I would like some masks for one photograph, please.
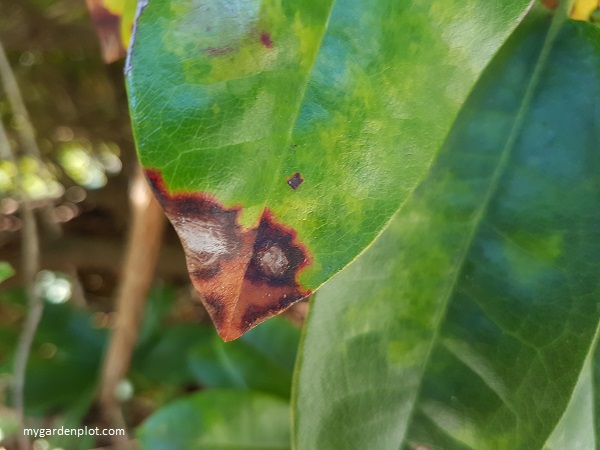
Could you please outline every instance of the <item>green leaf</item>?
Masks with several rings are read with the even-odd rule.
[[[544,447],[544,450],[596,450],[595,421],[595,413],[594,409],[595,391],[593,384],[592,368],[594,363],[589,360],[585,366],[575,388],[568,406],[563,416]]]
[[[127,70],[129,98],[139,157],[156,194],[183,241],[192,278],[223,339],[231,340],[315,290],[359,254],[378,234],[424,174],[478,75],[521,17],[529,0],[443,0],[380,0],[372,2],[353,0],[233,0],[153,0],[139,13]]]
[[[15,272],[11,265],[6,262],[0,261],[0,283],[5,280],[13,276]]]
[[[33,348],[27,367],[25,389],[25,401],[28,415],[46,415],[52,411],[68,409],[73,405],[81,402],[95,391],[97,378],[106,342],[106,330],[92,328],[92,316],[88,312],[75,309],[69,304],[54,305],[47,303],[44,308],[44,313],[36,334]]]
[[[175,386],[182,385],[194,381],[194,374],[190,367],[190,352],[197,347],[204,348],[211,344],[214,334],[214,330],[206,325],[200,324],[180,324],[163,328],[162,332],[144,346],[136,350],[132,368],[145,378],[151,381],[169,384]]]
[[[251,330],[238,341],[225,343],[215,335],[209,345],[204,343],[196,347],[190,356],[190,367],[197,378],[205,387],[211,387],[247,389],[265,392],[289,399],[291,386],[293,368],[300,335],[299,330],[284,319],[274,319]]]
[[[209,391],[204,393],[195,394],[186,398],[163,407],[143,423],[138,429],[137,436],[141,449],[150,450],[179,450],[183,449],[206,450],[284,450],[290,448],[289,415],[289,404],[281,399],[254,392],[226,391]]]
[[[450,450],[459,449],[530,450],[541,449],[567,406],[594,337],[599,318],[598,288],[600,227],[600,154],[597,149],[600,138],[600,30],[586,23],[557,20],[551,23],[549,13],[534,8],[484,73],[461,112],[427,178],[377,242],[358,261],[322,288],[312,306],[295,384],[294,442],[297,450],[387,448]]]

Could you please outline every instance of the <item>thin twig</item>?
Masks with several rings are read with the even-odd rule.
[[[140,319],[143,315],[147,295],[152,283],[161,245],[161,239],[165,224],[165,217],[160,206],[152,194],[139,168],[133,177],[130,189],[130,201],[132,212],[132,218],[122,275],[116,298],[117,319],[112,334],[110,344],[105,357],[99,396],[105,418],[114,426],[123,427],[123,419],[116,393],[117,386],[127,373],[138,334]],[[114,444],[125,449],[127,444],[127,437],[120,437],[120,441],[115,440]]]
[[[35,158],[41,161],[41,154],[35,138],[35,132],[16,80],[2,44],[0,41],[0,76],[4,90],[9,100],[13,114],[19,123],[19,135],[23,150],[26,154]]]
[[[22,264],[23,279],[28,300],[28,308],[26,317],[17,346],[14,360],[13,385],[13,403],[19,421],[20,431],[18,439],[20,450],[29,450],[29,441],[23,432],[25,427],[24,398],[24,392],[26,368],[36,331],[43,312],[43,302],[35,288],[35,278],[39,270],[40,250],[35,215],[23,187],[20,173],[17,171],[16,183],[18,196],[21,204],[21,215],[23,223],[21,241],[23,259]],[[11,161],[16,165],[16,159],[12,150],[3,125],[0,121],[0,154],[8,156]]]
[[[13,115],[18,124],[17,131],[23,153],[35,159],[38,165],[40,171],[43,164],[42,156],[37,143],[35,130],[31,121],[20,90],[1,41],[0,42],[0,79],[2,83],[3,89],[9,101]],[[41,208],[41,213],[42,223],[52,236],[58,237],[61,233],[61,227],[51,220],[52,214],[52,203],[46,203]],[[15,157],[15,164],[18,164],[17,158]]]

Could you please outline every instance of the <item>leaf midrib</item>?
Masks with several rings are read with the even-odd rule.
[[[301,94],[295,107],[295,111],[290,121],[290,125],[284,147],[284,155],[280,160],[276,170],[274,171],[274,175],[267,194],[262,206],[261,220],[264,214],[265,207],[272,196],[278,178],[281,174],[281,169],[289,154],[286,150],[289,147],[298,117],[306,96],[314,68],[322,47],[322,43],[324,38],[327,33],[332,13],[338,0],[331,0],[331,3],[327,18],[324,24],[322,32],[317,44],[313,59],[310,64]],[[235,316],[239,302],[240,295],[243,287],[243,278],[240,282],[237,294],[237,299],[234,311],[227,320],[227,327],[229,327]],[[247,272],[251,258],[249,258],[246,267],[245,273]]]
[[[413,421],[417,403],[422,391],[422,384],[424,376],[429,365],[433,351],[439,339],[440,329],[462,272],[468,255],[492,199],[497,191],[500,179],[504,173],[514,149],[516,141],[521,130],[532,99],[541,78],[541,74],[545,67],[554,42],[562,25],[566,18],[563,12],[568,7],[569,1],[562,1],[561,9],[556,12],[547,34],[521,104],[493,175],[489,187],[473,221],[473,225],[460,253],[453,278],[448,284],[448,288],[443,300],[441,309],[435,321],[434,332],[426,354],[419,378],[419,383],[415,390],[414,400],[408,415],[403,437],[398,448],[401,450],[402,446],[406,443],[407,433],[410,429]]]

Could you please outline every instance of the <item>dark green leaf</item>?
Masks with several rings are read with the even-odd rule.
[[[229,391],[210,391],[203,393],[199,393],[165,406],[144,422],[138,429],[137,436],[142,450],[180,450],[184,449],[205,450],[285,450],[290,448],[289,417],[289,404],[283,400],[255,392]]]
[[[197,346],[190,357],[191,368],[199,381],[206,387],[214,387],[248,389],[270,393],[289,399],[294,364],[299,338],[299,330],[284,319],[274,319],[251,330],[238,341],[225,343],[215,335],[210,344]]]
[[[196,347],[204,348],[211,345],[214,334],[214,330],[202,324],[181,324],[168,327],[164,327],[161,333],[143,347],[137,350],[134,356],[133,369],[149,380],[174,385],[184,385],[193,381],[194,377],[189,365],[190,353]]]
[[[45,415],[56,410],[67,409],[94,391],[106,340],[106,332],[92,327],[91,314],[75,309],[69,304],[54,305],[46,303],[43,317],[37,332],[27,368],[25,388],[25,398],[28,415]]]
[[[594,337],[599,318],[598,277],[600,270],[600,151],[600,30],[589,24],[555,19],[535,8],[484,73],[461,112],[428,177],[373,247],[358,261],[323,288],[311,308],[295,390],[295,442],[297,450],[329,449],[541,450],[567,406]]]

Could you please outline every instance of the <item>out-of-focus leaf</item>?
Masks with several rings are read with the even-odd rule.
[[[599,319],[600,167],[600,30],[589,23],[570,21],[562,13],[552,22],[549,12],[534,8],[484,73],[463,108],[427,178],[371,249],[321,290],[310,312],[295,388],[295,449],[331,449],[540,450],[554,429],[569,402],[593,340]]]
[[[370,1],[344,0],[223,1],[219,0],[153,0],[141,9],[127,69],[130,106],[139,155],[156,194],[178,232],[186,250],[189,272],[223,339],[231,340],[309,294],[359,254],[376,236],[420,180],[442,142],[461,105],[480,72],[522,16],[529,0],[441,0],[433,1],[387,0]]]
[[[226,391],[222,390],[196,394],[163,407],[148,419],[138,428],[137,435],[141,450],[179,450],[183,449],[206,450],[248,450],[252,449],[271,450],[284,450],[290,448],[289,404],[283,400],[260,393],[254,392]]]
[[[239,341],[224,343],[216,334],[210,344],[197,346],[190,356],[191,369],[199,381],[206,387],[212,387],[246,389],[270,393],[283,397],[287,399],[290,395],[293,368],[300,335],[299,330],[284,319],[276,319],[262,324],[246,333]]]
[[[125,56],[130,42],[137,1],[138,0],[86,0],[86,1],[91,18],[94,23],[100,42],[103,59],[107,64],[117,61]]]
[[[106,340],[106,330],[94,329],[90,313],[73,308],[70,304],[46,304],[43,317],[37,331],[31,356],[27,366],[25,390],[25,401],[28,415],[45,415],[55,410],[65,410],[79,401],[88,394],[95,391],[97,378]]]
[[[14,275],[14,270],[11,265],[5,262],[1,261],[0,262],[0,283]]]
[[[155,284],[149,292],[144,311],[144,316],[141,325],[136,345],[139,347],[145,346],[149,341],[162,333],[165,329],[163,322],[173,306],[176,293],[174,288],[165,284]]]
[[[180,324],[174,326],[164,327],[161,333],[142,347],[136,350],[133,364],[133,368],[149,380],[174,385],[184,385],[194,380],[193,372],[189,367],[190,353],[194,348],[210,348],[214,333],[213,329],[201,324]]]

